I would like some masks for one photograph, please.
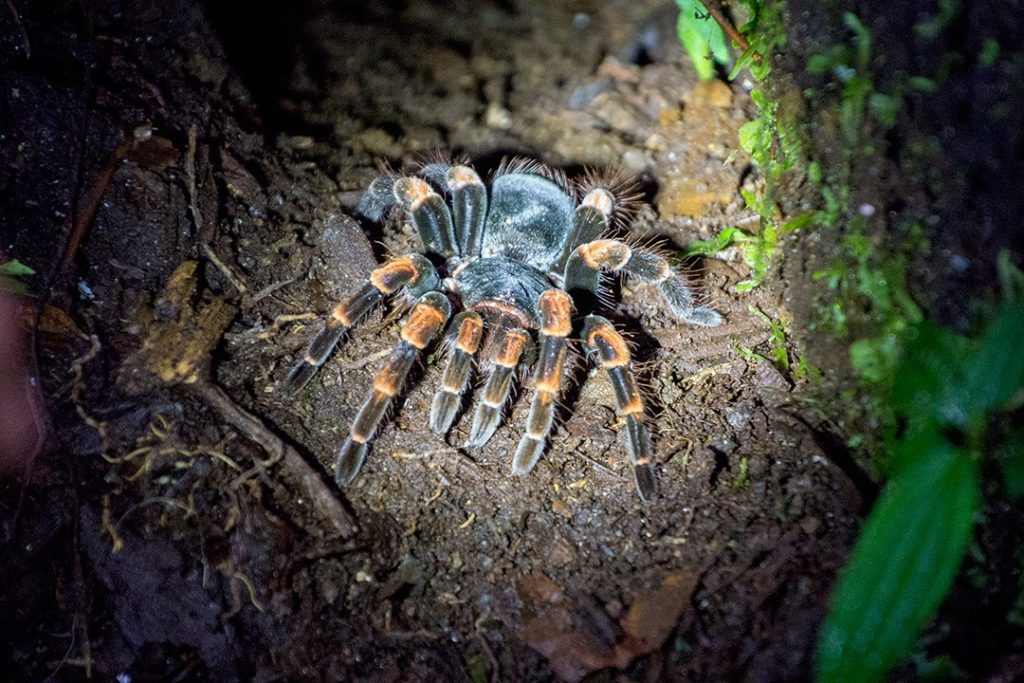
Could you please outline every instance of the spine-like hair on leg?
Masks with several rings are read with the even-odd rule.
[[[650,252],[670,262],[674,257],[674,252],[669,248],[665,237],[655,234],[645,234],[629,231],[619,239],[633,250],[638,250]]]
[[[697,267],[698,257],[684,255],[680,255],[670,260],[674,270],[691,284],[693,289],[693,297],[696,304],[702,306],[708,306],[711,301],[711,293],[706,286],[705,269]]]
[[[639,185],[635,178],[620,168],[603,168],[597,169],[587,168],[582,177],[575,182],[577,196],[582,200],[592,191],[598,189],[607,191],[611,196],[613,201],[612,210],[610,214],[610,222],[614,228],[622,230],[628,227],[632,222],[639,208],[642,195]]]
[[[654,375],[661,364],[657,355],[643,360],[638,360],[632,356],[632,366],[637,386],[644,404],[645,412],[649,419],[648,424],[654,437],[656,422],[664,412],[664,407],[661,401],[657,399],[658,393],[654,383]],[[630,343],[631,352],[635,345]]]
[[[468,156],[461,154],[454,155],[443,152],[439,147],[423,155],[415,164],[416,172],[428,180],[443,196],[450,192],[447,180],[447,173],[453,166],[464,165],[469,165],[470,161]]]
[[[374,222],[379,222],[392,212],[400,207],[400,203],[394,192],[395,183],[401,176],[385,164],[380,164],[380,174],[363,193],[356,208],[356,213]]]
[[[603,271],[598,276],[598,285],[593,294],[593,299],[600,310],[609,311],[614,310],[618,303],[618,301],[613,292],[612,287],[609,283],[609,278],[618,277],[621,281],[621,276],[615,276]]]

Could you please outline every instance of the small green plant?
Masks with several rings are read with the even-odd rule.
[[[907,290],[906,277],[907,262],[914,256],[924,251],[928,245],[921,237],[920,225],[912,225],[904,231],[899,242],[902,249],[884,250],[876,248],[866,233],[863,216],[853,216],[850,221],[847,234],[840,240],[841,251],[830,267],[814,273],[813,279],[824,282],[834,299],[830,305],[820,307],[822,322],[827,331],[840,336],[846,335],[851,331],[846,309],[853,305],[868,322],[871,332],[853,341],[850,346],[850,364],[858,377],[872,383],[879,383],[892,376],[900,353],[902,336],[909,328],[923,320],[922,312]]]
[[[37,271],[15,259],[0,264],[0,290],[24,296],[29,295],[28,285],[19,278],[35,275]]]
[[[994,459],[1002,470],[1005,491],[1012,496],[1024,495],[1024,435],[1019,430],[999,429],[1000,417],[1024,406],[1024,355],[1019,352],[1019,335],[1024,326],[1024,301],[1018,298],[1002,305],[978,339],[969,339],[928,323],[921,323],[906,332],[907,347],[890,384],[889,403],[905,426],[902,434],[892,439],[889,480],[864,525],[847,567],[835,587],[830,611],[819,637],[817,669],[821,683],[878,681],[908,654],[919,632],[934,615],[948,591],[965,554],[982,498],[981,462]]]
[[[871,144],[863,144],[867,123],[876,124],[883,130],[891,129],[895,124],[906,94],[912,91],[933,92],[938,88],[934,79],[923,76],[910,76],[902,72],[893,74],[884,90],[879,88],[875,82],[872,69],[873,51],[873,38],[870,31],[856,14],[847,11],[843,16],[844,23],[853,35],[850,42],[833,45],[809,59],[806,68],[809,73],[821,76],[829,76],[842,86],[839,108],[840,130],[845,144],[844,151],[848,156],[859,155],[869,156],[876,151]]]
[[[782,235],[810,222],[812,215],[801,216],[781,226],[776,194],[779,182],[785,172],[793,168],[802,153],[796,122],[781,115],[778,101],[763,88],[751,91],[751,98],[758,110],[758,116],[739,129],[739,144],[762,171],[764,183],[757,191],[745,189],[741,192],[747,207],[757,214],[759,221],[758,229],[747,231],[735,226],[728,227],[712,239],[691,244],[688,250],[690,254],[712,254],[734,245],[738,247],[752,273],[749,278],[737,284],[736,291],[743,292],[756,288],[764,281],[774,253]],[[782,21],[783,2],[766,5],[759,0],[747,0],[743,3],[750,20],[729,34],[735,36],[734,46],[743,49],[728,77],[732,79],[746,69],[759,82],[764,83],[771,72],[771,56],[786,43],[786,35]],[[707,19],[707,11],[701,11],[703,4],[693,1],[700,8],[694,11],[694,21]],[[690,21],[688,10],[682,9],[679,24]]]
[[[930,248],[919,223],[892,226],[886,232],[870,231],[868,219],[876,207],[864,205],[854,209],[850,181],[859,157],[873,155],[881,141],[881,132],[893,128],[907,91],[933,89],[935,83],[926,78],[895,74],[888,83],[888,92],[881,92],[873,79],[873,35],[857,15],[847,11],[842,18],[851,35],[851,41],[834,45],[808,60],[807,72],[828,77],[839,85],[838,120],[842,147],[841,160],[826,172],[813,163],[808,175],[821,191],[822,207],[816,216],[819,225],[844,231],[830,266],[813,274],[816,280],[826,283],[829,295],[819,297],[820,322],[825,330],[842,338],[854,332],[859,336],[850,343],[850,364],[858,378],[877,385],[892,376],[902,348],[902,334],[922,320],[922,313],[907,289],[906,278],[907,264]],[[871,411],[885,407],[876,400]]]
[[[712,239],[695,241],[686,246],[687,255],[708,255],[717,253],[732,246],[737,247],[750,271],[750,277],[736,284],[735,288],[736,292],[748,292],[763,283],[770,265],[772,256],[781,236],[797,230],[811,223],[814,218],[814,214],[802,214],[779,226],[774,220],[763,223],[757,232],[746,231],[736,226],[727,227]]]
[[[737,466],[737,471],[730,483],[730,488],[734,491],[738,491],[744,489],[749,483],[749,461],[748,457],[744,456],[739,459]]]
[[[722,28],[713,20],[700,0],[677,0],[680,12],[677,24],[677,30],[680,41],[686,50],[701,80],[712,80],[715,76],[715,64],[727,64],[730,57]]]
[[[736,345],[734,349],[736,353],[745,359],[771,363],[783,374],[789,373],[791,366],[786,331],[781,322],[772,318],[756,306],[751,305],[747,308],[754,316],[768,325],[770,331],[768,357],[751,349]]]

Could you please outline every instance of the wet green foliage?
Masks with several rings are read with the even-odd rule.
[[[677,24],[677,30],[680,41],[686,50],[701,80],[712,80],[715,76],[715,64],[727,64],[730,58],[723,30],[709,15],[700,0],[677,0],[680,12]]]
[[[817,212],[816,223],[825,228],[839,230],[843,233],[831,264],[813,275],[827,286],[827,293],[819,297],[820,326],[826,331],[844,338],[856,330],[857,337],[850,344],[850,365],[859,378],[876,385],[893,376],[902,348],[902,335],[924,318],[907,287],[908,264],[931,248],[919,223],[893,224],[883,232],[868,225],[876,207],[868,205],[855,206],[851,181],[858,160],[878,153],[885,132],[895,125],[906,94],[912,90],[933,90],[936,84],[926,77],[901,75],[890,82],[885,93],[877,87],[872,69],[874,40],[869,29],[855,14],[846,12],[842,19],[850,35],[849,41],[830,46],[807,61],[807,71],[838,85],[839,100],[834,104],[842,147],[837,161],[826,171],[814,164],[810,178],[820,188],[822,209]],[[819,100],[827,89],[809,92],[812,100]]]
[[[27,276],[31,276],[36,274],[35,270],[15,259],[0,264],[0,290],[9,292],[20,295],[28,295],[28,285],[19,278]]]
[[[750,270],[750,277],[735,285],[738,292],[750,291],[763,283],[781,236],[808,224],[813,216],[800,216],[780,225],[776,194],[782,174],[792,169],[801,155],[800,137],[797,132],[797,123],[780,117],[778,101],[761,89],[751,91],[751,98],[758,110],[758,116],[740,127],[738,143],[762,171],[764,182],[757,190],[743,189],[741,193],[748,208],[757,214],[759,221],[757,229],[748,231],[735,226],[728,226],[712,239],[690,244],[687,251],[690,255],[709,255],[733,246],[738,248]],[[782,20],[783,3],[764,4],[759,0],[749,0],[743,3],[751,18],[738,29],[749,45],[737,59],[728,79],[733,79],[746,69],[758,82],[764,82],[771,72],[771,55],[785,43],[786,36]]]
[[[736,292],[747,292],[762,284],[767,274],[775,250],[781,236],[799,229],[809,224],[813,218],[813,214],[805,214],[797,217],[779,226],[774,219],[760,226],[760,230],[754,232],[746,231],[736,226],[728,226],[712,239],[695,241],[689,244],[686,249],[686,255],[710,255],[734,246],[738,249],[750,271],[750,277],[736,284],[735,288]],[[756,200],[752,197],[749,201]]]
[[[821,86],[802,91],[813,109],[833,113],[835,150],[827,167],[811,162],[805,176],[820,192],[820,208],[783,223],[776,196],[779,181],[803,156],[798,123],[784,119],[772,84],[770,58],[785,41],[781,3],[747,2],[752,19],[739,30],[750,45],[736,60],[730,79],[746,68],[761,84],[751,95],[759,115],[740,129],[739,143],[762,173],[763,186],[742,192],[747,205],[760,218],[757,228],[728,227],[710,240],[690,244],[688,254],[712,254],[727,248],[737,249],[750,269],[750,277],[736,286],[745,292],[763,283],[781,236],[808,225],[837,231],[835,257],[813,277],[825,286],[819,301],[819,329],[849,339],[850,366],[861,381],[857,396],[883,434],[870,448],[887,482],[862,531],[848,565],[836,587],[828,617],[820,634],[817,664],[820,681],[879,681],[906,657],[948,593],[968,548],[984,492],[999,490],[981,482],[991,468],[1001,473],[1001,491],[1012,497],[1024,497],[1024,431],[1020,428],[1024,391],[1024,359],[1018,339],[1024,327],[1024,274],[1012,266],[1009,255],[1000,256],[1000,277],[1006,300],[979,334],[971,338],[928,323],[908,287],[908,272],[931,248],[921,223],[912,216],[895,220],[878,214],[868,189],[853,187],[867,163],[887,149],[887,133],[905,119],[904,102],[910,94],[935,92],[948,76],[941,62],[932,74],[917,75],[896,71],[881,79],[876,72],[875,41],[868,26],[852,12],[841,17],[849,39],[826,48],[807,62],[807,72],[820,77]],[[771,335],[768,352],[737,348],[737,352],[794,374],[782,326],[768,319]],[[915,25],[915,32],[926,39],[941,34],[958,15],[958,0],[940,0],[937,14]],[[979,63],[990,66],[1000,54],[1000,45],[989,38],[981,48]],[[1024,614],[1024,594],[1016,613]]]
[[[978,338],[970,339],[926,322],[907,330],[904,357],[890,380],[889,403],[903,426],[901,436],[893,439],[890,479],[865,523],[848,565],[834,591],[830,612],[819,636],[818,674],[821,681],[878,681],[907,655],[921,629],[932,618],[953,582],[969,541],[982,496],[981,461],[994,458],[1002,470],[1005,491],[1012,496],[1024,495],[1024,435],[1019,430],[999,428],[1000,418],[1024,406],[1024,354],[1020,353],[1019,336],[1024,327],[1024,301],[1018,298],[1004,303]]]
[[[879,250],[866,233],[863,216],[850,217],[847,233],[841,239],[841,252],[829,267],[814,273],[814,279],[823,282],[832,294],[830,302],[819,307],[824,330],[845,337],[851,330],[847,311],[852,308],[869,321],[870,333],[850,342],[850,365],[860,378],[877,384],[892,376],[900,353],[902,336],[910,327],[923,319],[923,314],[907,290],[906,275],[909,260],[926,247],[917,226],[908,227],[904,239],[898,240],[900,247],[893,250]]]
[[[889,483],[864,526],[848,566],[834,592],[830,616],[820,632],[818,678],[822,683],[842,682],[849,683],[877,681],[910,650],[922,625],[930,618],[949,589],[966,547],[978,501],[979,478],[977,464],[961,451],[940,440],[920,440],[907,444],[904,456],[915,461]]]

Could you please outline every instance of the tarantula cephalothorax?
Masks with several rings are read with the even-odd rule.
[[[687,282],[656,252],[604,237],[623,201],[614,184],[590,178],[572,189],[562,176],[535,162],[517,161],[500,167],[488,189],[472,167],[439,162],[423,165],[417,177],[386,173],[372,183],[360,201],[359,212],[376,221],[388,210],[399,208],[418,233],[424,252],[393,258],[371,272],[367,284],[337,306],[285,380],[285,392],[298,392],[321,366],[346,330],[389,294],[401,293],[413,304],[400,329],[401,337],[373,385],[338,453],[336,477],[340,486],[349,483],[359,472],[376,429],[420,353],[446,329],[450,356],[432,405],[429,427],[438,434],[447,434],[459,411],[475,357],[486,378],[466,445],[483,446],[498,428],[518,368],[535,365],[533,397],[525,432],[512,460],[512,473],[525,475],[537,463],[553,425],[555,408],[562,388],[570,335],[579,335],[587,356],[594,357],[609,376],[626,429],[628,451],[640,495],[646,499],[655,493],[655,477],[651,466],[652,448],[643,402],[631,367],[628,345],[607,319],[595,313],[602,270],[629,274],[656,284],[673,315],[687,322],[704,326],[717,326],[723,318],[712,309],[696,305]],[[462,310],[449,321],[453,307]]]

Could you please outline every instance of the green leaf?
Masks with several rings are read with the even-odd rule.
[[[757,29],[760,23],[764,9],[764,2],[761,0],[741,0],[741,4],[746,6],[750,15],[750,19],[738,29],[741,34],[751,33]]]
[[[799,215],[785,222],[779,229],[781,234],[789,234],[805,227],[813,223],[816,218],[816,214],[812,212]]]
[[[15,259],[0,264],[0,291],[5,291],[22,296],[29,296],[28,286],[22,281],[18,279],[19,277],[35,275],[37,271]]]
[[[844,12],[844,22],[855,34],[854,42],[857,50],[857,67],[861,70],[865,70],[869,66],[872,46],[872,39],[870,31],[853,12]]]
[[[822,75],[831,71],[839,67],[849,65],[853,60],[852,52],[849,46],[845,44],[838,44],[829,47],[825,52],[812,55],[808,60],[805,69],[810,73],[814,75]]]
[[[706,255],[716,253],[728,247],[741,236],[745,236],[745,233],[739,228],[735,226],[731,226],[724,229],[716,236],[708,240],[695,241],[689,244],[686,249],[687,255]]]
[[[994,38],[986,38],[983,42],[981,51],[978,56],[978,61],[981,66],[986,67],[990,67],[995,63],[999,56],[1000,52],[1000,45]]]
[[[847,567],[834,589],[830,612],[819,635],[817,658],[817,680],[821,683],[870,683],[879,680],[908,653],[920,630],[934,614],[952,584],[967,545],[980,498],[978,463],[930,431],[900,445],[904,465],[890,481],[867,519]]]
[[[1024,434],[1020,431],[1013,431],[1006,439],[1004,443],[1000,445],[996,452],[996,456],[1002,471],[1006,491],[1012,498],[1019,498],[1024,495]]]
[[[980,417],[990,411],[1001,408],[1017,396],[1024,388],[1024,354],[1021,350],[1021,336],[1024,331],[1024,300],[1004,304],[986,329],[972,357],[967,360],[965,400],[964,411],[975,417]]]
[[[735,79],[744,68],[746,68],[752,64],[757,53],[753,47],[748,47],[748,49],[743,52],[737,60],[727,76],[727,80],[731,81]]]
[[[734,288],[736,292],[743,293],[751,291],[759,285],[760,283],[752,279],[748,279],[737,283]]]
[[[680,11],[677,27],[679,38],[691,59],[701,80],[710,80],[715,76],[714,62],[725,64],[729,61],[729,53],[721,27],[708,17],[706,9],[698,0],[677,0]]]
[[[878,121],[886,128],[891,128],[895,125],[898,112],[902,105],[902,100],[898,97],[877,92],[873,92],[868,98],[868,105]]]
[[[1014,264],[1011,252],[1004,248],[997,256],[997,273],[1003,298],[1008,301],[1019,299],[1024,299],[1024,272]]]
[[[923,323],[908,330],[904,360],[896,372],[890,398],[896,412],[908,418],[912,430],[932,425],[939,428],[948,425],[966,427],[969,417],[965,408],[963,359],[970,354],[972,342],[948,330],[929,323]]]
[[[901,348],[899,338],[894,334],[883,334],[876,337],[856,340],[849,347],[851,366],[860,377],[870,382],[879,383],[891,377],[898,362]]]
[[[738,134],[740,144],[743,149],[756,159],[761,157],[766,149],[771,145],[771,132],[770,128],[763,119],[759,118],[743,124],[740,128]]]
[[[22,263],[16,259],[14,259],[0,264],[0,275],[4,275],[12,277],[36,275],[36,271],[30,267]]]
[[[911,88],[918,91],[928,93],[935,93],[938,89],[938,84],[933,80],[925,77],[915,76],[909,79],[908,83]]]

